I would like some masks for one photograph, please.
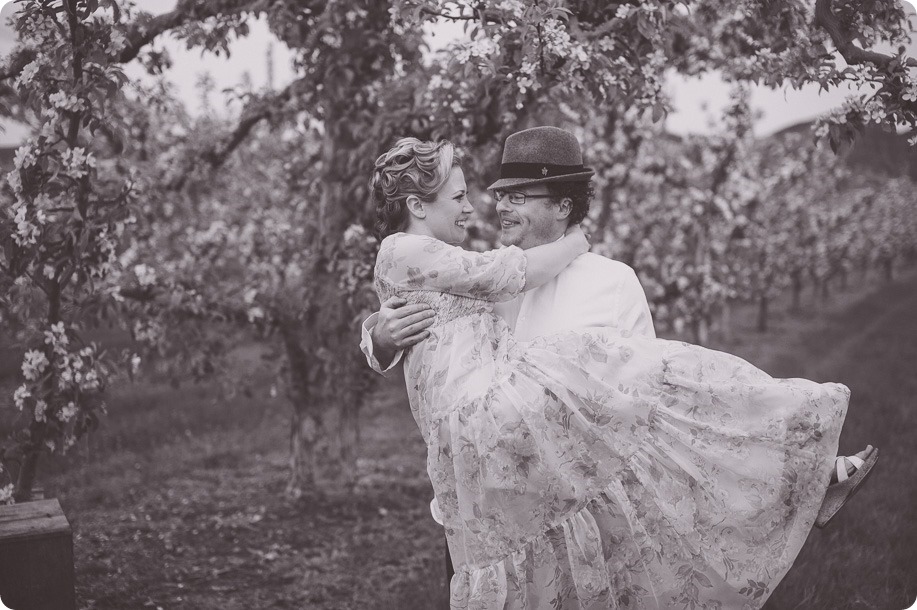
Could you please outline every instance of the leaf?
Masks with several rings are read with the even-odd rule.
[[[708,577],[704,574],[699,572],[695,572],[695,578],[699,584],[707,588],[714,587]]]

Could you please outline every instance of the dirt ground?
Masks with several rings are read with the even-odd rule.
[[[287,472],[289,414],[284,401],[269,398],[267,382],[250,398],[215,400],[209,387],[179,388],[138,383],[116,391],[101,428],[74,455],[46,463],[43,481],[47,497],[58,497],[74,529],[78,605],[83,609],[185,608],[194,610],[286,608],[293,609],[434,609],[447,607],[443,536],[427,512],[432,493],[424,468],[424,445],[408,410],[402,379],[396,373],[369,401],[362,415],[363,436],[356,491],[326,490],[291,500],[283,495]],[[910,517],[917,508],[917,440],[917,272],[889,284],[865,284],[832,298],[831,303],[791,315],[776,307],[771,331],[762,335],[751,329],[755,313],[747,307],[735,311],[733,341],[713,344],[742,356],[774,375],[840,381],[851,387],[853,395],[840,450],[851,454],[869,442],[881,448],[880,464],[866,487],[826,530],[813,533],[794,566],[765,607],[771,610],[867,608],[897,610],[909,607],[917,595],[917,528]]]

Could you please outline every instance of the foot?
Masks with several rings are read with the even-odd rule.
[[[854,455],[864,461],[871,455],[874,450],[873,445],[867,445],[867,448]],[[845,464],[848,476],[852,475],[856,470],[857,468],[851,461],[844,457]],[[838,483],[837,471],[833,469],[830,481],[831,484]]]

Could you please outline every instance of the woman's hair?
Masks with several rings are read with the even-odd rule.
[[[370,183],[370,188],[377,215],[375,233],[380,240],[407,227],[408,215],[406,200],[409,195],[414,195],[423,201],[432,201],[447,180],[452,167],[460,166],[464,153],[447,140],[434,141],[424,141],[411,137],[398,139],[394,147],[377,158]]]

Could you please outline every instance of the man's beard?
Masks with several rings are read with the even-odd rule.
[[[524,236],[521,232],[514,234],[509,234],[504,230],[500,231],[499,239],[500,243],[504,246],[509,246],[513,245],[517,246],[524,240]]]

